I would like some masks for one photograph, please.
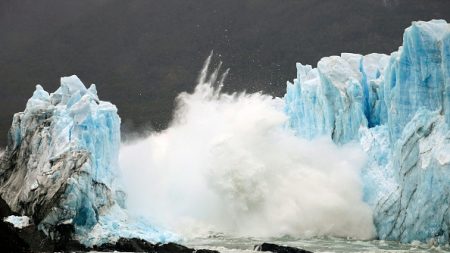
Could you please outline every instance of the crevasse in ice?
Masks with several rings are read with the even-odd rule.
[[[99,100],[94,84],[88,90],[76,76],[62,77],[60,89],[50,95],[38,84],[33,95],[28,101],[25,111],[15,114],[9,134],[8,145],[0,162],[0,196],[6,201],[13,211],[31,217],[33,223],[50,236],[56,233],[56,226],[63,224],[73,224],[75,229],[75,237],[88,246],[97,245],[108,242],[113,242],[120,237],[135,237],[154,242],[162,242],[175,239],[172,234],[157,229],[142,218],[130,216],[125,207],[125,194],[119,181],[118,156],[120,141],[120,119],[117,113],[117,109],[113,104]]]
[[[375,224],[379,238],[407,242],[415,240],[448,243],[450,230],[450,215],[449,211],[450,191],[450,27],[445,20],[433,20],[428,22],[414,22],[404,31],[403,46],[389,56],[380,54],[371,54],[364,56],[352,54],[322,58],[315,69],[307,65],[297,64],[297,77],[292,84],[288,82],[285,98],[285,111],[289,117],[288,124],[300,137],[312,138],[323,135],[328,136],[340,144],[358,140],[368,155],[368,163],[361,173],[365,189],[365,200],[373,207]]]

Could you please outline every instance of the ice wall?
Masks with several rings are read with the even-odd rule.
[[[358,137],[358,132],[361,127],[377,125],[383,120],[381,116],[384,110],[379,102],[380,91],[380,83],[378,79],[383,71],[389,56],[378,54],[373,54],[365,56],[344,53],[339,56],[333,56],[324,58],[319,61],[318,67],[313,69],[310,65],[297,64],[297,77],[293,83],[287,82],[287,92],[285,96],[286,107],[285,111],[289,116],[289,126],[296,131],[298,135],[309,138],[325,135],[331,136],[336,143],[345,143]]]
[[[318,62],[318,68],[297,64],[298,75],[293,83],[288,83],[285,98],[285,110],[289,117],[288,125],[300,136],[311,138],[323,135],[328,136],[338,143],[345,143],[358,140],[368,154],[368,162],[361,175],[365,185],[365,200],[374,208],[374,219],[379,238],[409,242],[415,240],[449,243],[450,212],[448,212],[450,195],[449,187],[450,177],[450,135],[448,126],[450,122],[450,27],[445,20],[433,20],[428,22],[414,22],[404,33],[403,46],[389,56],[374,54],[364,56],[349,54],[324,58]]]
[[[391,153],[390,168],[394,173],[394,177],[399,186],[396,190],[390,191],[389,195],[378,200],[375,219],[380,237],[408,242],[415,240],[426,241],[431,240],[441,243],[449,243],[450,212],[448,214],[450,191],[450,176],[449,172],[450,166],[450,134],[448,126],[450,115],[449,109],[450,69],[450,25],[441,20],[426,22],[416,22],[410,27],[405,30],[403,47],[392,54],[385,73],[384,84],[385,104],[388,112],[387,117],[387,128],[389,132]]]
[[[0,162],[0,196],[6,201],[13,211],[32,218],[32,222],[49,235],[55,236],[57,226],[63,224],[73,224],[76,237],[88,246],[116,241],[119,237],[138,237],[151,241],[165,241],[167,234],[160,232],[142,220],[134,219],[127,214],[125,207],[125,194],[119,184],[118,155],[120,143],[120,119],[117,113],[117,109],[113,104],[99,100],[94,84],[88,90],[76,76],[61,78],[61,87],[51,95],[38,84],[33,95],[28,101],[25,111],[15,114],[9,134],[8,145]]]
[[[386,96],[385,102],[387,108],[389,108],[388,122],[391,139],[399,138],[405,125],[413,118],[417,111],[421,108],[427,109],[431,111],[437,111],[445,117],[447,123],[450,123],[450,106],[449,102],[450,96],[450,36],[449,25],[444,20],[436,20],[428,22],[416,22],[410,27],[406,29],[403,38],[403,45],[398,52],[393,52],[385,74],[385,83],[384,88]]]

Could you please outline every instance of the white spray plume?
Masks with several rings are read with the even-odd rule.
[[[130,209],[138,211],[157,223],[179,233],[187,238],[207,235],[211,231],[237,236],[271,237],[289,235],[294,237],[333,236],[367,239],[374,237],[371,209],[362,201],[362,187],[359,177],[359,170],[365,162],[365,155],[356,144],[338,147],[327,139],[309,141],[298,138],[283,126],[287,116],[282,112],[283,100],[258,93],[252,94],[225,94],[220,91],[227,72],[219,78],[219,67],[208,77],[208,69],[211,59],[210,55],[204,66],[194,93],[181,93],[178,98],[178,106],[173,122],[167,130],[153,134],[141,140],[123,145],[120,156],[120,162],[129,192]]]

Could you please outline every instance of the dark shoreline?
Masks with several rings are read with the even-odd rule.
[[[0,198],[0,239],[1,251],[5,253],[12,252],[16,253],[27,252],[82,252],[97,251],[106,252],[110,251],[129,252],[143,252],[166,253],[191,253],[195,252],[208,253],[219,253],[216,251],[203,249],[197,250],[175,243],[159,244],[153,244],[144,240],[135,238],[121,238],[115,243],[108,243],[90,248],[73,239],[74,226],[70,224],[64,225],[60,225],[55,228],[53,238],[48,237],[33,224],[20,229],[9,223],[2,220],[9,215],[17,215],[9,207],[4,200]]]

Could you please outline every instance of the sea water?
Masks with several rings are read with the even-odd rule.
[[[186,246],[198,249],[202,248],[216,250],[222,253],[236,253],[253,252],[254,246],[261,243],[266,242],[274,243],[280,245],[296,247],[314,252],[346,253],[355,252],[393,252],[397,253],[404,252],[450,252],[450,248],[448,245],[444,246],[436,246],[418,242],[414,242],[410,244],[404,244],[392,241],[376,240],[356,240],[330,237],[307,239],[297,239],[290,237],[268,238],[231,237],[220,235],[212,235],[207,238],[199,238],[190,240],[185,243]]]

